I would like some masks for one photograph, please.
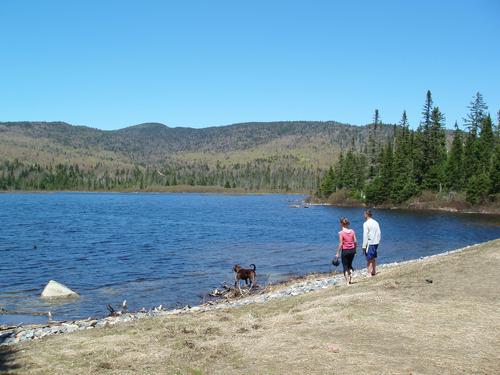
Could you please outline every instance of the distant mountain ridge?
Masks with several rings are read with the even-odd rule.
[[[310,121],[286,121],[288,122],[245,123],[199,129],[182,127],[174,128],[158,123],[146,123],[110,131],[72,125],[62,122],[0,122],[0,190],[150,190],[183,189],[179,186],[235,188],[246,191],[280,191],[309,192],[314,191],[320,178],[338,157],[341,151],[364,151],[369,143],[385,144],[393,135],[394,125],[356,126],[330,121],[326,122]]]
[[[82,151],[94,151],[97,158],[109,159],[111,153],[116,154],[113,159],[125,163],[156,164],[173,157],[202,157],[204,153],[211,159],[215,156],[232,159],[235,153],[242,152],[246,153],[253,152],[260,153],[264,156],[286,154],[307,156],[315,167],[323,168],[332,161],[324,158],[331,159],[343,149],[351,147],[359,150],[365,145],[369,135],[370,127],[344,124],[333,121],[322,122],[316,121],[290,121],[288,122],[260,122],[235,124],[224,126],[203,128],[169,127],[160,123],[145,123],[110,131],[81,126],[76,126],[61,122],[0,122],[0,159],[16,158],[27,161],[43,163],[47,160],[46,154],[51,154],[56,159],[62,154],[74,160],[74,156],[82,157]],[[378,127],[377,139],[384,142],[393,132],[392,126],[383,125]]]

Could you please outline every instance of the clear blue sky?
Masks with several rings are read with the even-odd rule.
[[[46,1],[1,0],[0,5],[0,121],[35,120],[59,120],[106,129],[114,129],[143,122],[161,122],[171,126],[201,127],[248,121],[300,120],[334,120],[362,125],[371,121],[373,110],[379,108],[383,122],[397,122],[404,108],[408,111],[412,127],[417,125],[426,90],[431,88],[435,102],[445,113],[449,127],[467,113],[466,107],[477,90],[483,94],[492,114],[500,110],[500,0],[458,1],[207,1]]]

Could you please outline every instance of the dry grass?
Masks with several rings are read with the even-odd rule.
[[[304,295],[241,308],[151,319],[113,327],[48,338],[11,348],[12,352],[0,351],[4,371],[23,374],[266,374],[493,374],[500,368],[500,295],[498,291],[500,262],[500,239],[460,253],[382,270],[375,278],[359,280],[352,286],[343,285]],[[339,353],[333,353],[326,349],[330,343],[339,347]],[[425,282],[430,277],[434,283]]]

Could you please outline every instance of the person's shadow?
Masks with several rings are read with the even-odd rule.
[[[19,365],[14,363],[14,356],[17,351],[14,347],[15,346],[0,346],[0,373],[3,374],[7,374],[11,370],[19,369],[20,367]]]

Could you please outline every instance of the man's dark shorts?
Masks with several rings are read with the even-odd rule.
[[[366,260],[369,261],[377,258],[377,254],[378,244],[376,245],[369,245],[367,250],[366,253]]]

